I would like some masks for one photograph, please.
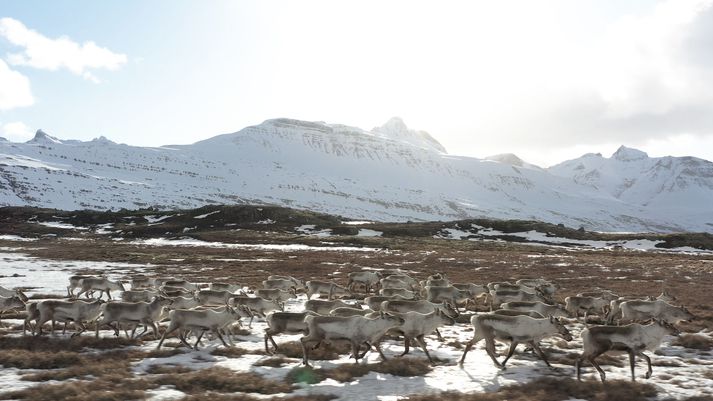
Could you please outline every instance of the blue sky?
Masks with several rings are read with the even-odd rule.
[[[713,58],[708,56],[713,38],[711,1],[697,0],[655,1],[543,1],[350,2],[318,1],[150,1],[0,1],[0,18],[5,18],[5,35],[0,24],[0,72],[0,136],[23,141],[38,127],[60,138],[86,140],[103,135],[117,142],[150,146],[178,143],[189,143],[259,123],[267,118],[285,117],[341,123],[369,129],[399,115],[413,128],[427,130],[453,153],[480,157],[511,151],[530,161],[546,166],[588,152],[612,153],[620,144],[643,149],[654,156],[689,154],[713,160]],[[92,41],[107,54],[64,53],[57,45],[60,36],[79,47]],[[35,34],[47,39],[47,46],[18,44],[26,36]],[[13,86],[25,79],[31,101]],[[8,26],[20,33],[11,39]]]

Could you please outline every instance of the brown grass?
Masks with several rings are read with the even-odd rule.
[[[339,359],[341,354],[347,354],[351,352],[351,345],[347,342],[340,341],[327,344],[323,343],[316,349],[309,349],[309,360],[332,360]],[[299,341],[293,341],[281,344],[278,343],[279,347],[277,353],[290,358],[297,358],[301,359],[303,356],[303,352],[302,347]]]
[[[321,395],[321,394],[301,396],[295,396],[271,398],[267,399],[263,398],[258,398],[248,395],[242,394],[228,395],[211,393],[211,394],[190,395],[179,400],[182,401],[279,401],[327,401],[339,398],[334,395]]]
[[[0,337],[0,350],[13,349],[18,349],[32,351],[46,351],[50,352],[63,351],[70,351],[77,352],[87,348],[102,350],[120,348],[133,345],[139,345],[141,342],[135,339],[129,339],[124,337],[98,338],[89,335],[72,338],[60,338],[28,336],[16,337]]]
[[[294,362],[290,359],[277,356],[279,357],[273,357],[261,360],[256,362],[254,366],[281,367],[284,365],[292,363]]]
[[[146,373],[151,374],[176,374],[187,373],[193,370],[183,365],[174,365],[170,364],[166,365],[161,365],[155,364],[146,369]]]
[[[680,334],[670,345],[680,346],[691,349],[701,350],[706,351],[710,351],[713,347],[713,339],[708,337],[696,334]]]
[[[546,377],[524,384],[518,384],[505,387],[494,393],[484,393],[464,394],[451,392],[427,395],[416,395],[406,398],[413,401],[505,401],[560,401],[573,398],[584,399],[591,401],[646,401],[657,394],[656,389],[653,385],[634,382],[616,380],[608,381],[604,384],[593,381],[578,381],[567,378],[562,379]]]
[[[220,347],[222,348],[217,348],[211,351],[211,355],[221,356],[235,358],[240,357],[246,354],[251,353],[251,351],[247,350],[237,347]]]
[[[433,370],[425,359],[405,358],[393,358],[386,361],[374,364],[358,364],[346,363],[331,369],[317,369],[310,367],[301,367],[293,368],[288,374],[286,380],[292,383],[306,383],[311,384],[318,383],[328,378],[341,382],[350,382],[357,378],[365,375],[371,372],[376,372],[398,376],[408,377],[415,376],[422,376]]]
[[[145,399],[145,390],[156,387],[151,383],[142,379],[132,380],[124,380],[120,377],[107,377],[88,382],[84,381],[79,381],[49,385],[45,384],[32,387],[27,389],[0,394],[0,399],[28,400],[37,401],[54,401],[58,400],[69,401],[120,401]]]
[[[161,375],[153,380],[156,384],[163,385],[172,385],[178,390],[192,394],[210,391],[226,393],[243,392],[251,393],[251,392],[264,394],[287,393],[292,391],[292,386],[289,384],[266,379],[256,374],[250,373],[237,373],[229,369],[223,368],[216,367],[206,369],[181,373],[172,373]]]
[[[0,352],[0,365],[7,367],[13,367],[21,369],[50,369],[61,368],[78,364],[81,360],[80,355],[74,352],[61,351],[57,352],[34,352],[23,350],[12,350],[11,352],[7,351]]]

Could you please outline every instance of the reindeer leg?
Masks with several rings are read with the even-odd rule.
[[[306,344],[309,340],[304,339],[307,337],[301,337],[300,340],[303,352],[303,365],[306,366],[310,366],[308,360],[308,348]]]
[[[575,365],[577,380],[580,381],[581,381],[581,364],[584,359],[584,353],[582,353],[579,358],[575,361]]]
[[[221,341],[225,347],[230,347],[225,341],[223,337],[220,332],[220,329],[216,329],[212,331],[218,336],[218,337]]]
[[[426,355],[428,357],[429,361],[432,365],[435,364],[427,349],[427,346],[423,335],[419,335],[421,336],[416,337],[417,342],[418,342]]]
[[[398,356],[402,357],[407,354],[408,354],[410,345],[410,339],[409,337],[404,335],[404,352],[400,355]]]
[[[359,350],[361,345],[356,345],[358,344],[354,341],[351,341],[352,354],[355,360],[355,364],[358,364],[359,354]]]
[[[489,355],[496,366],[504,370],[504,366],[497,360],[495,350],[495,344],[493,339],[490,339],[486,338],[486,351],[488,355]]]
[[[170,325],[169,327],[163,334],[158,345],[157,344],[157,349],[160,349],[164,341],[168,334],[176,330],[178,327],[171,328]]]
[[[516,341],[512,341],[510,345],[508,353],[505,358],[501,365],[502,365],[502,369],[505,369],[505,365],[506,363],[514,353],[514,352],[516,348],[519,343]]]
[[[632,381],[635,381],[635,354],[634,350],[629,348],[627,351],[629,358],[630,367],[631,373],[631,377]]]
[[[437,335],[439,341],[443,342],[444,341],[445,341],[438,329],[435,330],[435,331]]]
[[[374,345],[374,346],[378,352],[382,361],[386,361],[387,359],[385,355],[381,349],[380,345],[380,341],[375,344]],[[367,342],[367,345],[368,343],[370,348],[372,346]],[[370,349],[369,347],[367,350]]]
[[[271,354],[268,347],[268,341],[269,335],[267,332],[267,328],[266,331],[264,335],[264,339],[265,353],[269,355]]]
[[[649,379],[650,378],[652,374],[652,370],[651,361],[649,357],[641,351],[639,351],[638,354],[639,355],[643,357],[646,360],[648,369],[646,374],[644,378]]]
[[[474,338],[469,341],[466,345],[464,351],[464,352],[459,362],[459,365],[463,366],[465,358],[468,352],[469,352],[473,345],[480,341],[480,339],[476,339],[475,335]]]
[[[549,362],[545,354],[540,347],[540,346],[537,342],[533,341],[532,340],[531,344],[533,348],[536,353],[545,363],[549,368],[554,369]]]

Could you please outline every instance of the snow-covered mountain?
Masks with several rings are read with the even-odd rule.
[[[607,231],[713,231],[713,177],[711,163],[694,158],[673,158],[651,159],[627,148],[611,159],[588,155],[546,170],[529,164],[512,155],[499,155],[491,160],[449,155],[441,144],[426,132],[410,130],[398,117],[370,131],[349,126],[284,119],[277,119],[192,144],[148,148],[117,144],[103,137],[88,142],[61,140],[40,131],[27,143],[0,142],[0,205],[26,205],[70,209],[129,209],[150,206],[165,208],[188,208],[214,203],[266,203],[314,210],[355,218],[388,221],[460,219],[474,217],[531,219]],[[664,176],[666,160],[678,174]],[[602,178],[598,180],[582,178],[590,171]],[[654,180],[665,195],[655,196]],[[623,190],[622,184],[633,180],[632,189]],[[638,186],[645,181],[652,185]]]
[[[652,158],[642,151],[622,146],[609,158],[605,158],[600,154],[587,154],[577,159],[567,161],[551,167],[547,170],[554,175],[573,179],[577,184],[586,185],[611,195],[625,203],[641,206],[653,215],[668,219],[674,219],[685,227],[695,227],[702,224],[701,230],[712,232],[713,218],[713,162],[693,157],[664,157]]]

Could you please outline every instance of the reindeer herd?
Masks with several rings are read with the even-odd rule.
[[[56,323],[73,324],[76,337],[93,325],[97,337],[100,329],[109,328],[119,337],[123,329],[128,337],[135,337],[137,329],[143,325],[142,337],[151,329],[160,349],[168,336],[174,333],[182,343],[197,350],[204,333],[209,332],[226,346],[233,343],[233,328],[249,317],[248,328],[256,317],[265,319],[264,343],[266,354],[280,351],[274,336],[282,334],[302,334],[303,365],[309,365],[309,352],[322,344],[344,339],[351,344],[351,357],[357,362],[373,348],[386,360],[380,345],[384,337],[403,338],[405,356],[412,344],[421,348],[431,363],[435,363],[428,350],[425,337],[434,333],[443,341],[439,327],[457,324],[456,319],[479,304],[489,305],[490,312],[469,313],[474,336],[466,345],[459,363],[463,364],[468,353],[476,343],[485,339],[485,350],[496,366],[503,370],[519,344],[527,344],[547,366],[551,366],[540,345],[541,340],[554,336],[573,341],[567,325],[583,318],[585,328],[581,333],[584,350],[576,362],[576,374],[579,379],[581,363],[587,360],[595,367],[604,382],[606,375],[595,359],[610,350],[628,352],[633,381],[635,357],[640,356],[648,362],[647,379],[651,376],[651,361],[644,352],[656,349],[666,334],[677,335],[676,323],[691,320],[694,316],[684,307],[674,305],[676,300],[664,292],[657,298],[639,299],[624,297],[607,290],[600,290],[568,296],[560,305],[553,298],[559,288],[555,283],[542,279],[524,279],[513,282],[495,282],[484,285],[469,283],[452,283],[442,274],[435,274],[421,281],[399,271],[362,271],[349,273],[346,287],[331,281],[311,280],[306,282],[289,276],[269,276],[262,284],[262,288],[248,289],[233,283],[212,283],[205,285],[172,278],[135,277],[131,281],[131,289],[127,290],[122,282],[91,276],[71,276],[67,289],[67,299],[50,299],[30,302],[21,291],[0,288],[0,315],[5,311],[24,308],[27,314],[22,334],[43,335],[43,325],[50,323],[50,332],[54,333]],[[285,311],[285,303],[303,293],[307,296],[302,311]],[[500,363],[494,341],[511,344],[504,359]],[[589,325],[590,315],[598,315],[601,325]],[[111,291],[121,292],[121,301],[113,300]],[[167,321],[168,325],[161,334],[160,324]],[[197,338],[192,345],[188,342],[191,337]]]

